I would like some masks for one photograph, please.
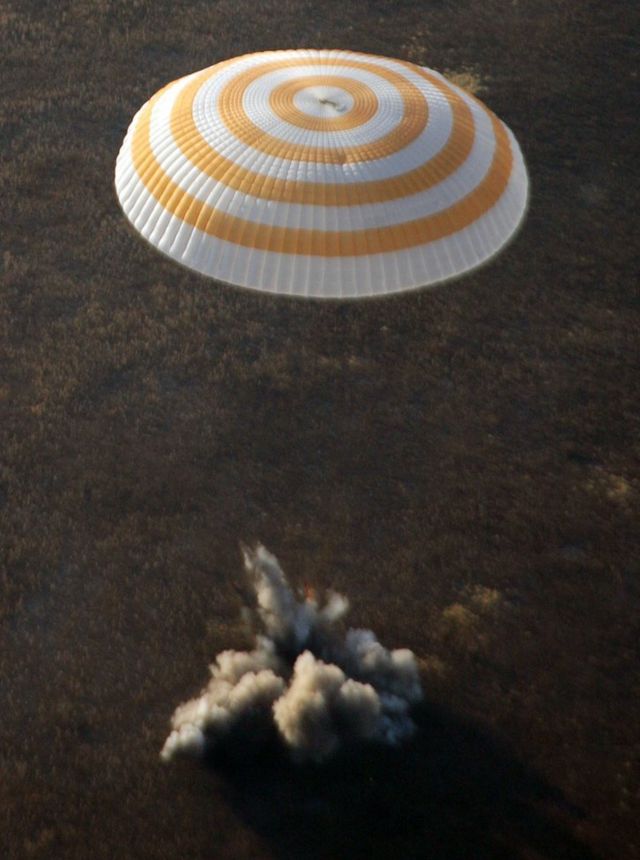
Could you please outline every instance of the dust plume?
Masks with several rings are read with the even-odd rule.
[[[414,653],[407,649],[387,650],[370,630],[344,628],[342,621],[349,607],[347,598],[330,590],[320,602],[312,591],[298,597],[290,587],[276,558],[260,545],[253,550],[243,548],[245,565],[254,593],[247,611],[255,638],[252,651],[227,650],[220,653],[210,667],[211,679],[199,696],[179,706],[172,716],[172,730],[160,754],[165,761],[179,754],[200,754],[229,740],[231,735],[248,746],[276,734],[296,761],[323,761],[347,743],[373,741],[394,745],[411,735],[416,728],[410,714],[411,706],[423,697]]]

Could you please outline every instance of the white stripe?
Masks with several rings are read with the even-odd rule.
[[[354,105],[354,99],[348,91],[334,85],[325,85],[317,84],[298,90],[293,97],[293,104],[297,109],[311,118],[320,119],[334,118],[341,114],[346,114],[352,110]],[[331,107],[327,102],[333,102],[338,108]]]

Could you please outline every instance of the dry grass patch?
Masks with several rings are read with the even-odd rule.
[[[591,474],[585,483],[587,489],[595,494],[621,506],[626,507],[634,504],[637,498],[636,488],[634,482],[619,474],[614,473],[601,466],[594,466],[591,470]]]
[[[486,82],[486,78],[482,77],[478,69],[474,67],[463,67],[457,70],[446,69],[444,72],[445,77],[457,86],[477,96],[486,92],[488,88]]]
[[[428,46],[429,34],[426,29],[419,29],[411,35],[407,41],[401,46],[401,50],[407,60],[418,65],[424,66],[429,64],[429,55],[430,51]]]
[[[484,649],[489,643],[492,630],[488,624],[505,604],[503,594],[496,589],[475,584],[465,587],[459,594],[458,599],[443,609],[437,627],[443,642],[453,645],[469,653],[474,653]]]

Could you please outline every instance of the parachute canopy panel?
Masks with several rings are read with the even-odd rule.
[[[246,55],[223,62],[170,83],[151,98],[133,118],[117,160],[115,182],[119,202],[131,223],[151,244],[181,264],[220,281],[264,291],[322,298],[364,297],[429,285],[462,274],[487,260],[510,239],[524,216],[528,192],[527,174],[520,149],[511,131],[482,103],[434,71],[399,60],[339,50],[287,50]]]

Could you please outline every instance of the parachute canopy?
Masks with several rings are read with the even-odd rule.
[[[511,131],[483,104],[436,72],[404,61],[339,50],[288,50],[251,54],[228,60],[170,83],[143,105],[130,125],[117,160],[115,182],[119,202],[131,223],[151,244],[181,264],[220,281],[265,291],[321,298],[358,297],[388,293],[433,284],[468,271],[491,257],[508,241],[524,216],[529,185],[521,151]]]

